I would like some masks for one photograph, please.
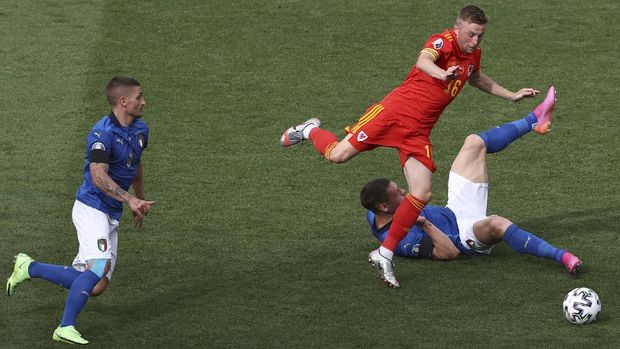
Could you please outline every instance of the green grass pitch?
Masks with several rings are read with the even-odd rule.
[[[620,342],[618,262],[620,203],[618,172],[617,41],[619,4],[615,0],[579,1],[478,1],[490,18],[483,43],[482,70],[507,88],[557,86],[558,100],[552,132],[547,136],[527,135],[501,154],[490,156],[490,212],[505,216],[557,246],[568,248],[583,259],[586,268],[579,277],[570,277],[555,263],[516,253],[502,244],[489,257],[443,262],[396,259],[396,271],[403,285],[398,291],[383,287],[365,261],[368,252],[377,246],[366,225],[358,197],[362,184],[381,175],[404,184],[396,153],[388,148],[366,153],[342,166],[322,161],[309,143],[283,150],[277,142],[284,128],[315,115],[321,118],[325,128],[339,133],[406,77],[425,38],[450,26],[463,2],[418,0],[356,1],[237,0],[124,1],[8,0],[0,2],[0,274],[8,278],[15,253],[24,252],[39,260],[57,264],[70,264],[78,248],[70,215],[73,196],[80,183],[85,137],[91,125],[109,110],[102,92],[106,82],[115,74],[130,74],[142,83],[147,103],[145,118],[151,126],[150,146],[143,158],[148,198],[158,201],[143,231],[134,230],[127,216],[122,220],[118,263],[110,289],[99,298],[91,299],[78,319],[78,329],[96,348],[327,347],[346,348],[369,347],[606,347]],[[448,168],[466,135],[526,115],[541,99],[512,104],[467,86],[438,122],[432,137],[438,170],[434,177],[433,204],[445,203]],[[50,340],[60,318],[67,292],[37,279],[18,287],[16,296],[0,298],[2,348],[61,347]],[[603,303],[601,318],[590,326],[573,326],[563,318],[561,306],[565,293],[581,285],[597,291]]]

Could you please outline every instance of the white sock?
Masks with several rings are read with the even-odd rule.
[[[309,134],[313,129],[317,127],[315,124],[309,124],[303,129],[302,134],[303,132],[303,138],[305,139],[309,139]]]
[[[393,258],[394,252],[382,246],[380,246],[379,251],[380,254],[390,260],[394,259]]]

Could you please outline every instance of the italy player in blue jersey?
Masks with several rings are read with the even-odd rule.
[[[495,244],[504,241],[515,251],[554,260],[565,267],[568,272],[574,274],[581,265],[581,260],[566,250],[557,248],[534,234],[523,229],[506,218],[497,215],[487,216],[488,178],[486,161],[487,153],[496,153],[506,148],[509,144],[533,130],[536,126],[537,120],[533,112],[523,118],[467,137],[450,170],[448,188],[448,200],[445,207],[427,205],[423,210],[416,224],[398,245],[396,254],[404,257],[427,258],[442,260],[455,259],[459,254],[474,255],[488,255]],[[406,198],[403,191],[393,182],[386,179],[376,179],[367,183],[361,191],[361,203],[368,210],[367,219],[373,234],[380,242],[384,239],[391,224],[393,216],[401,201]],[[555,90],[552,86],[544,103],[550,119],[555,102]],[[369,259],[369,263],[378,268],[382,267]]]
[[[141,229],[145,217],[151,209],[154,202],[145,200],[144,174],[141,162],[141,157],[148,144],[149,129],[146,123],[141,119],[145,102],[139,82],[129,77],[117,76],[110,80],[106,88],[106,95],[113,111],[97,122],[87,136],[85,158],[83,170],[83,183],[77,192],[72,214],[73,222],[76,228],[79,242],[79,251],[71,266],[66,266],[41,263],[22,253],[17,256],[12,274],[7,281],[6,291],[9,296],[14,295],[14,287],[26,280],[40,278],[69,289],[61,322],[53,334],[53,340],[77,344],[89,344],[75,328],[77,317],[91,296],[98,296],[106,289],[110,281],[116,262],[118,247],[119,222],[125,202],[133,213],[135,225]],[[127,192],[132,186],[135,196]]]

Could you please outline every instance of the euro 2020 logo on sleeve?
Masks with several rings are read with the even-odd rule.
[[[434,48],[439,50],[440,49],[443,47],[443,40],[440,38],[439,38],[432,42]]]

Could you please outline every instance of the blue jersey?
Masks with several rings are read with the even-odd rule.
[[[83,172],[83,182],[76,194],[76,199],[85,204],[107,214],[112,218],[119,220],[122,214],[122,203],[108,196],[93,184],[90,171],[91,155],[92,150],[102,150],[109,155],[109,167],[108,174],[123,190],[128,190],[134,180],[143,150],[148,146],[148,125],[142,119],[135,119],[133,123],[126,128],[121,125],[114,114],[109,113],[93,126],[86,139],[86,153]]]
[[[467,253],[464,249],[460,241],[459,235],[459,231],[455,215],[449,208],[428,205],[421,211],[420,215],[425,217],[440,230],[445,233],[460,251]],[[419,251],[421,242],[427,235],[419,225],[414,225],[407,234],[400,242],[394,254],[404,257],[411,257],[415,258],[419,257]],[[391,222],[387,224],[380,229],[376,229],[375,218],[375,214],[371,211],[367,211],[367,219],[373,235],[382,243],[387,235]]]

